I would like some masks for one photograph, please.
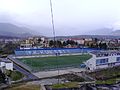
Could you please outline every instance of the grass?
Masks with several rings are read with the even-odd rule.
[[[22,85],[14,87],[7,89],[5,90],[40,90],[40,85],[35,85],[31,84],[33,85]]]
[[[12,80],[12,81],[16,81],[21,79],[25,76],[23,74],[17,71],[11,71],[11,75],[10,76]],[[10,73],[9,69],[8,71],[7,69],[6,74],[9,75]]]
[[[115,67],[104,69],[94,72],[90,73],[89,75],[98,80],[105,80],[113,78],[117,78],[120,77],[120,66],[116,66],[118,67]]]
[[[53,89],[58,89],[67,88],[71,88],[78,87],[78,83],[76,82],[67,82],[69,83],[59,84],[55,84],[50,87]]]
[[[23,74],[17,71],[16,71],[12,73],[11,77],[13,81],[19,80],[23,78],[25,76]]]
[[[114,78],[112,79],[104,80],[100,80],[96,81],[96,84],[115,84],[117,80],[120,81],[120,78]]]
[[[117,67],[108,68],[99,70],[88,74],[89,75],[97,80],[96,83],[97,84],[115,84],[117,79],[117,81],[120,81],[120,66],[115,66]]]
[[[26,64],[34,70],[49,69],[57,68],[57,64],[59,68],[64,67],[75,66],[79,65],[78,66],[85,61],[91,58],[92,56],[88,54],[85,54],[81,55],[77,55],[63,56],[59,56],[55,57],[55,56],[50,57],[46,57],[32,58],[27,58],[17,59],[20,61],[24,63],[25,64]]]
[[[59,79],[57,78],[62,79],[63,79],[73,82],[81,82],[85,81],[85,79],[81,77],[74,74],[65,74],[61,75],[53,77],[54,78]]]

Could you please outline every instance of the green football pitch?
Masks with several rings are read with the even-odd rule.
[[[44,57],[32,58],[25,58],[17,59],[22,62],[30,67],[32,67],[30,68],[34,71],[45,70],[47,69],[47,70],[51,69],[55,69],[59,67],[59,68],[74,67],[80,66],[80,64],[81,64],[85,61],[91,58],[92,56],[88,54],[85,54],[81,55],[77,55],[63,56],[59,56],[55,57],[55,56],[48,57]]]

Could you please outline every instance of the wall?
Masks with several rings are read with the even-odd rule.
[[[6,63],[5,66],[7,70],[12,70],[13,72],[13,63],[12,62],[10,63]]]

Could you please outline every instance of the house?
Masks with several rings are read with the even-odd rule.
[[[4,58],[0,58],[0,69],[4,70],[2,69],[12,70],[13,72],[13,62],[9,61],[9,60]]]
[[[72,38],[71,40],[75,41],[76,42],[81,45],[84,45],[85,41],[84,39],[78,38]]]
[[[109,51],[97,51],[91,52],[91,53],[93,57],[87,61],[85,63],[87,69],[92,70],[100,69],[105,68],[111,67],[115,66],[120,65],[120,51],[115,51],[117,50],[112,51],[108,50]]]

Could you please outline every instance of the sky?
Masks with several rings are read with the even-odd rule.
[[[53,11],[55,28],[56,35],[74,35],[85,34],[92,31],[102,28],[108,28],[119,29],[120,27],[120,0],[52,0],[53,7]],[[50,0],[0,0],[0,22],[12,23],[15,24],[25,26],[27,26],[31,28],[36,32],[41,32],[39,33],[49,36],[53,35],[52,34],[51,16],[50,7]]]

